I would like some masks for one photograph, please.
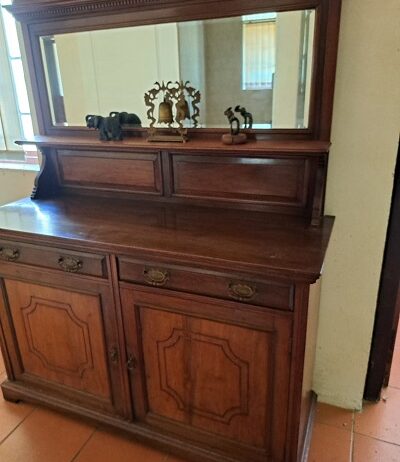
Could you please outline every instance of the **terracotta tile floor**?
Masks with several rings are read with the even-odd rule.
[[[0,462],[186,462],[171,455],[138,444],[116,434],[64,415],[23,403],[16,404],[5,402],[0,394]],[[318,405],[308,462],[400,462],[400,339],[396,347],[390,384],[382,395],[386,398],[377,404],[366,404],[362,413],[357,413],[322,404]],[[0,382],[5,379],[4,365],[0,356]]]
[[[365,404],[362,413],[349,411],[322,404],[318,405],[308,462],[400,462],[400,332],[397,339],[389,385],[382,393],[383,399],[377,404]]]

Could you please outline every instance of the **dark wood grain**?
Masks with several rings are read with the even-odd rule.
[[[259,141],[251,140],[244,145],[223,145],[220,139],[210,139],[206,137],[201,137],[200,134],[192,139],[186,144],[172,143],[153,143],[149,144],[147,140],[139,137],[129,137],[121,141],[115,141],[109,142],[101,141],[88,130],[84,136],[79,136],[69,137],[64,134],[64,136],[47,136],[41,135],[35,136],[31,139],[18,140],[16,144],[31,144],[46,148],[63,148],[90,149],[90,151],[104,151],[133,152],[137,149],[149,151],[162,150],[184,152],[204,152],[205,156],[210,151],[221,153],[228,153],[233,156],[250,155],[262,156],[274,153],[281,153],[294,156],[301,156],[307,153],[318,155],[329,152],[330,141],[306,140],[271,140]]]
[[[12,263],[19,264],[32,265],[36,267],[42,267],[54,269],[61,271],[67,271],[62,264],[61,259],[71,259],[79,263],[78,271],[71,271],[81,274],[102,277],[106,277],[107,273],[105,265],[105,255],[100,255],[90,254],[83,252],[72,252],[64,249],[54,248],[45,248],[24,243],[4,240],[0,238],[0,260],[6,261],[1,255],[2,249],[9,249],[17,252],[18,257]]]
[[[142,261],[120,256],[118,260],[119,272],[119,280],[152,286],[157,285],[148,280],[145,276],[144,272],[153,269],[164,272],[166,276],[166,281],[158,285],[162,288],[201,294],[226,299],[237,300],[263,306],[287,310],[293,309],[293,294],[294,290],[293,285],[262,280],[257,280],[254,275],[245,274],[235,275],[202,270],[197,268],[165,264],[160,267],[159,262],[155,261]],[[247,298],[236,294],[230,287],[235,284],[247,285],[255,292]]]
[[[303,208],[307,201],[307,186],[308,165],[305,159],[265,158],[247,157],[236,158],[225,156],[213,157],[176,155],[172,154],[171,159],[173,167],[173,176],[171,180],[173,185],[172,196],[191,198],[211,198],[242,202],[262,202],[272,204],[286,204]]]
[[[57,163],[60,179],[60,186],[64,186],[97,190],[101,189],[115,191],[132,191],[144,193],[161,194],[161,168],[159,155],[150,153],[142,154],[132,152],[128,154],[111,152],[97,153],[92,151],[72,150],[59,150],[57,152]]]
[[[313,282],[319,277],[334,219],[324,217],[321,227],[310,227],[304,218],[279,215],[266,215],[260,212],[240,211],[188,206],[175,206],[142,202],[104,199],[99,202],[96,198],[64,197],[56,200],[41,201],[21,200],[0,208],[0,222],[1,234],[4,238],[33,241],[37,243],[46,244],[89,249],[93,251],[101,249],[129,255],[157,256],[158,261],[195,262],[200,265],[254,272],[264,272],[273,276],[300,278]]]

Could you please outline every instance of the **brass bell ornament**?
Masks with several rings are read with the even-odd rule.
[[[161,123],[171,124],[173,121],[172,103],[171,102],[168,96],[165,96],[163,102],[160,103],[159,108],[159,113],[158,122]]]

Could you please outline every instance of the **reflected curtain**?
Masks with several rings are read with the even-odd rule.
[[[242,90],[259,90],[272,88],[273,78],[275,70],[276,42],[276,21],[263,21],[261,22],[251,22],[243,23],[243,69]]]

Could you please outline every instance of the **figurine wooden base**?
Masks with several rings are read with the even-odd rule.
[[[227,145],[243,144],[247,142],[247,138],[246,134],[242,133],[236,134],[238,135],[233,135],[229,133],[230,134],[226,134],[222,135],[222,142]]]
[[[184,136],[172,135],[154,135],[148,137],[148,141],[151,142],[175,142],[186,143],[188,140],[188,138]]]
[[[188,141],[187,130],[185,129],[160,129],[150,128],[148,132],[148,136],[147,140],[150,142],[176,142],[185,143]]]

